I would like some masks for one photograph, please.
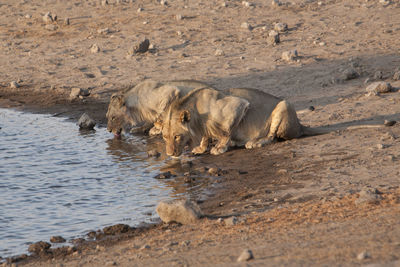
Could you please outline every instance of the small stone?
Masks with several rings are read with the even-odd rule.
[[[355,202],[356,205],[367,204],[375,204],[379,203],[382,198],[379,193],[380,193],[377,189],[369,188],[365,189],[364,189],[359,193],[359,197]]]
[[[153,149],[151,151],[150,149],[147,153],[149,158],[150,157],[155,157],[157,158],[161,155],[160,152],[156,151],[158,150]]]
[[[96,53],[100,52],[100,49],[98,45],[97,44],[93,44],[90,49],[91,53]]]
[[[241,25],[242,30],[243,29],[246,29],[251,31],[253,29],[251,25],[249,23],[245,22],[244,21]]]
[[[70,25],[70,19],[69,18],[65,18],[64,21],[64,25]]]
[[[396,125],[396,121],[392,120],[384,120],[384,124],[385,126],[389,126],[389,127],[394,125],[395,123]]]
[[[362,260],[366,259],[370,257],[369,253],[366,251],[364,251],[362,252],[357,255],[357,259],[361,261]]]
[[[101,5],[104,6],[108,5],[108,3],[109,5],[108,0],[101,0]]]
[[[226,2],[222,2],[221,5],[223,7],[227,7],[228,6]]]
[[[366,89],[367,93],[375,93],[377,94],[382,93],[386,93],[391,92],[392,88],[391,84],[387,82],[383,82],[384,81],[380,82],[375,82],[369,85]]]
[[[57,28],[57,25],[51,24],[47,24],[45,27],[46,30],[53,31],[57,30],[58,26]]]
[[[106,263],[106,266],[116,266],[117,264],[117,262],[115,261],[110,261]]]
[[[214,54],[216,55],[214,56],[223,56],[224,54],[223,50],[219,49],[217,49]]]
[[[253,4],[247,1],[242,1],[242,5],[246,7],[250,7],[254,5]]]
[[[359,77],[359,76],[358,72],[355,69],[351,68],[347,68],[349,69],[345,69],[342,73],[340,78],[344,80],[349,80],[354,79],[358,77]]]
[[[42,18],[43,22],[47,23],[51,23],[53,22],[53,18],[50,12],[47,12]]]
[[[321,46],[325,46],[327,44],[324,42],[320,42],[319,45]]]
[[[39,253],[43,251],[44,251],[48,250],[51,246],[52,245],[48,243],[43,241],[39,241],[39,242],[34,243],[30,245],[29,244],[28,250],[29,252],[38,254]]]
[[[208,175],[209,174],[213,176],[219,176],[219,175],[221,171],[221,169],[212,167],[212,169],[211,167],[208,171]]]
[[[286,32],[288,29],[288,25],[285,23],[276,23],[274,26],[274,30],[278,32]]]
[[[109,34],[110,32],[109,28],[101,28],[103,29],[98,29],[97,32],[99,34]]]
[[[175,222],[183,224],[188,224],[197,222],[203,215],[198,205],[195,203],[188,200],[174,200],[172,201],[163,201],[159,203],[156,209],[157,214],[159,215],[161,219],[164,223],[168,223]]]
[[[288,51],[285,51],[283,52],[281,58],[282,56],[282,59],[289,62],[295,60],[298,56],[297,50],[292,50]]]
[[[381,71],[376,71],[374,74],[373,79],[376,80],[382,80],[383,78],[383,72]]]
[[[231,217],[230,217],[224,220],[225,221],[225,225],[229,226],[233,226],[237,224],[238,222],[238,221],[237,217],[233,216]]]
[[[80,118],[78,122],[79,128],[82,130],[93,130],[95,125],[96,125],[95,121],[89,117],[90,116],[86,113],[84,113]]]
[[[88,89],[84,89],[76,87],[72,88],[71,89],[70,97],[71,99],[76,98],[80,96],[86,96],[90,95],[90,91]]]
[[[28,14],[27,13],[24,17],[27,19],[31,19],[32,17],[32,15]]]
[[[240,255],[237,260],[239,262],[243,262],[248,261],[254,258],[253,255],[252,251],[248,249],[245,249]]]
[[[393,80],[398,81],[396,80],[400,80],[400,71],[396,71],[398,72],[395,72],[393,76]]]
[[[276,6],[277,7],[282,5],[282,3],[278,0],[272,0],[271,4],[272,6]]]
[[[144,53],[148,51],[150,45],[150,41],[146,38],[145,39],[141,41],[135,46],[131,52],[133,54]]]
[[[177,21],[179,21],[183,19],[183,16],[181,14],[177,14],[175,17]]]
[[[62,236],[53,236],[50,238],[50,242],[55,243],[62,243],[66,242],[66,238],[65,240]]]
[[[143,11],[144,9],[140,7],[137,9],[137,13],[139,13]]]
[[[114,235],[128,232],[132,228],[128,225],[124,224],[117,224],[115,225],[110,226],[103,228],[103,230],[104,234],[109,235]]]
[[[274,30],[273,30],[269,32],[267,39],[267,43],[271,45],[275,45],[280,42],[280,36],[278,32]]]
[[[12,81],[11,83],[10,81],[10,88],[11,88],[15,89],[20,87],[20,86],[16,81]]]
[[[160,3],[162,6],[166,6],[168,4],[166,0],[161,0]]]
[[[147,250],[151,248],[150,245],[146,244],[144,245],[141,247],[140,246],[140,250]]]
[[[156,179],[168,179],[172,177],[173,176],[170,171],[166,171],[168,172],[164,172],[159,174],[154,177]]]

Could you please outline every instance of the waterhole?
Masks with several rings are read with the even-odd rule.
[[[48,241],[51,236],[60,235],[68,239],[84,236],[88,231],[119,223],[123,223],[135,226],[143,222],[150,222],[156,219],[155,206],[160,200],[192,197],[200,191],[201,183],[189,186],[179,177],[167,180],[158,180],[153,177],[169,168],[184,172],[179,161],[171,161],[162,156],[158,158],[148,157],[147,151],[151,149],[162,150],[164,144],[157,138],[150,139],[138,136],[133,136],[116,139],[102,127],[92,132],[80,132],[76,124],[65,119],[41,114],[31,114],[0,108],[0,256],[6,257],[27,252],[28,244],[42,240]]]

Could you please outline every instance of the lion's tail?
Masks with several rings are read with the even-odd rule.
[[[330,126],[316,127],[312,127],[302,126],[302,132],[303,136],[312,136],[326,134],[334,131],[345,130],[354,130],[359,129],[376,128],[374,129],[386,127],[389,125],[379,124],[366,124],[364,125],[343,126]]]

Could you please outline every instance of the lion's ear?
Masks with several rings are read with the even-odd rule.
[[[124,98],[122,94],[116,93],[115,93],[111,96],[111,100],[114,101],[116,101],[119,105],[124,106],[125,104]]]
[[[180,119],[182,123],[186,123],[190,121],[190,112],[187,110],[183,110],[185,111],[182,111],[180,115]]]

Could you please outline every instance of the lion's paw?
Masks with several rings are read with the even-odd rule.
[[[223,147],[217,148],[218,147],[213,147],[212,149],[211,147],[210,154],[214,155],[218,155],[222,154],[227,151],[227,147]]]
[[[203,154],[206,150],[208,148],[204,148],[200,146],[198,146],[192,149],[192,151],[193,154]]]
[[[149,130],[149,135],[152,136],[160,135],[162,133],[162,129],[161,129],[158,127],[155,126],[153,127]]]
[[[249,141],[245,144],[245,148],[248,149],[252,149],[256,147],[256,143],[253,141]]]

